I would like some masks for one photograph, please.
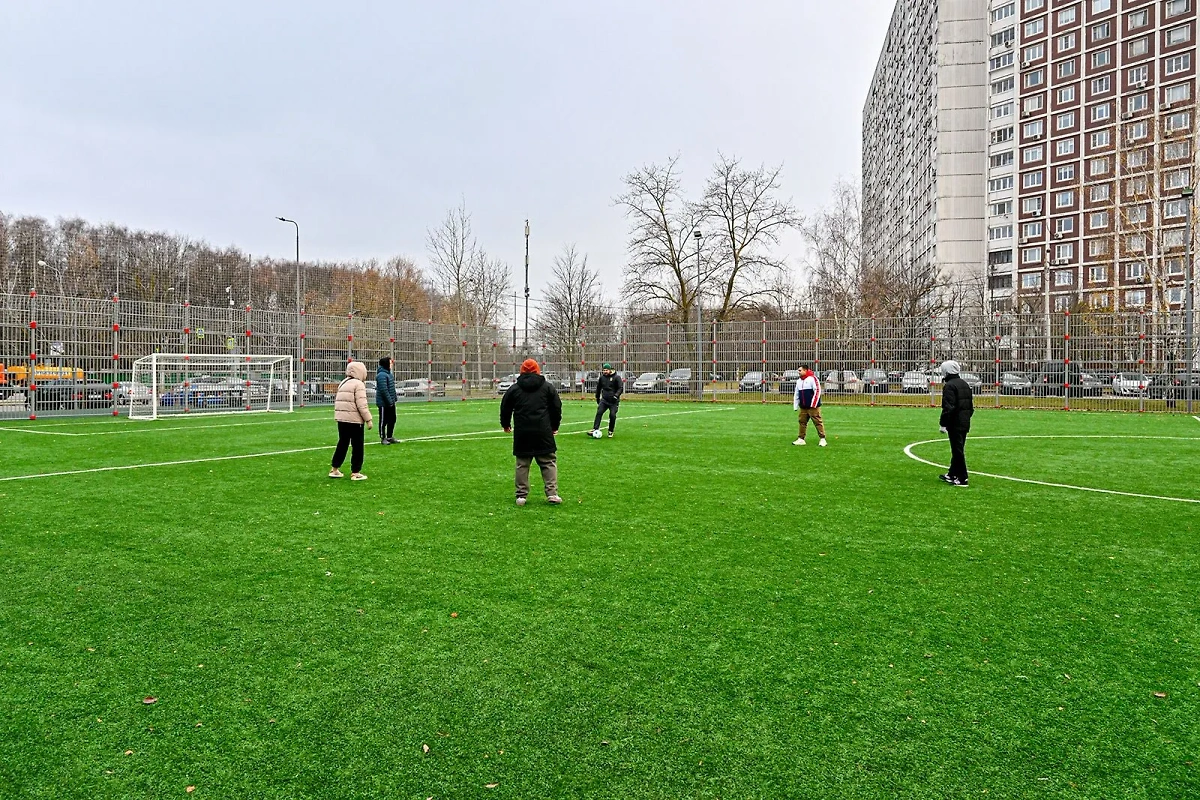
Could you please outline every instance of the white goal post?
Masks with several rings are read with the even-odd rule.
[[[156,353],[136,360],[128,393],[129,418],[150,421],[164,416],[260,412],[292,412],[297,388],[293,372],[293,357],[289,355],[181,354]]]

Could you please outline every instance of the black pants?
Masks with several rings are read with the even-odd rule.
[[[364,436],[365,427],[363,423],[351,423],[338,421],[338,427],[339,439],[332,460],[332,465],[334,469],[340,468],[346,457],[347,449],[351,448],[351,470],[355,473],[360,472],[363,464]]]
[[[379,432],[381,440],[393,437],[396,420],[396,405],[387,406],[382,405],[377,407],[379,411]]]
[[[955,428],[948,428],[948,434],[952,455],[948,475],[952,478],[965,481],[969,480],[964,451],[968,431]]]
[[[615,423],[619,408],[619,400],[611,400],[603,398],[598,402],[598,407],[593,426],[593,430],[599,429],[605,412],[609,411],[609,424],[608,428],[611,433],[615,428]]]

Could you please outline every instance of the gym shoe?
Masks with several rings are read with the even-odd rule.
[[[951,478],[948,474],[943,474],[938,476],[939,480],[940,480],[949,484],[954,484],[955,479]]]
[[[954,479],[953,485],[959,487],[968,487],[969,483],[967,479]]]
[[[608,438],[613,438],[614,436],[614,431],[610,430],[608,433]]]
[[[561,497],[557,495],[551,495],[546,498],[548,503],[557,505],[562,503],[563,501]]]
[[[368,479],[367,475],[360,473],[352,473],[351,478],[352,481],[363,481]]]
[[[343,473],[339,469],[335,468],[330,471],[329,476],[331,478],[343,478]]]
[[[388,438],[387,436],[387,443],[390,444],[396,444],[400,443],[399,440],[393,437],[389,436]]]
[[[517,506],[524,506],[527,501],[527,497],[517,497],[515,502]]]
[[[793,445],[797,445],[801,446],[806,445],[805,439],[801,438],[797,438],[796,440],[792,442]]]
[[[828,446],[827,445],[827,441],[824,437],[819,440],[819,446],[824,447]]]
[[[380,444],[383,445],[387,445],[391,444],[391,442],[385,438],[381,438],[380,440]]]

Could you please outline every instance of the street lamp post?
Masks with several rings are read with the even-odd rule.
[[[1187,222],[1185,268],[1185,350],[1187,361],[1185,378],[1187,395],[1186,408],[1188,415],[1193,412],[1193,384],[1194,355],[1193,344],[1195,273],[1192,258],[1193,236],[1193,209],[1194,187],[1187,187],[1180,194],[1187,204],[1186,218]]]
[[[525,264],[524,287],[525,308],[524,323],[524,349],[528,351],[529,327],[529,299],[530,295],[529,286],[529,247],[530,227],[528,219],[525,222],[524,234],[525,236]]]
[[[300,259],[300,243],[298,222],[278,215],[277,220],[291,224],[295,227],[295,259],[296,281],[296,367],[297,373],[295,394],[302,408],[305,404],[304,379],[304,343],[302,293],[302,277]]]
[[[696,243],[697,275],[697,285],[695,299],[697,314],[697,371],[696,375],[698,399],[702,400],[704,381],[702,376],[704,371],[703,360],[704,356],[702,318],[701,295],[702,278],[701,269],[701,248],[702,232],[697,229],[693,234]]]

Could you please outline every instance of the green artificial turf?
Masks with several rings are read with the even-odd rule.
[[[511,443],[498,430],[496,402],[402,405],[397,436],[415,441],[367,448],[366,483],[326,478],[335,430],[328,408],[275,416],[16,422],[0,424],[0,478],[194,459],[198,462],[0,482],[0,797],[417,798],[910,798],[949,797],[1183,798],[1200,796],[1199,505],[975,477],[967,490],[941,484],[937,470],[906,457],[905,445],[938,438],[936,410],[826,406],[830,448],[794,447],[794,413],[785,406],[625,402],[615,440],[585,439],[593,405],[570,400],[559,442],[561,508],[545,505],[537,472],[529,506],[513,506]],[[979,410],[966,452],[972,470],[1042,481],[1199,500],[1200,421],[1184,416]],[[914,447],[914,454],[945,465],[949,448],[941,441]],[[992,439],[987,436],[1143,437]]]

